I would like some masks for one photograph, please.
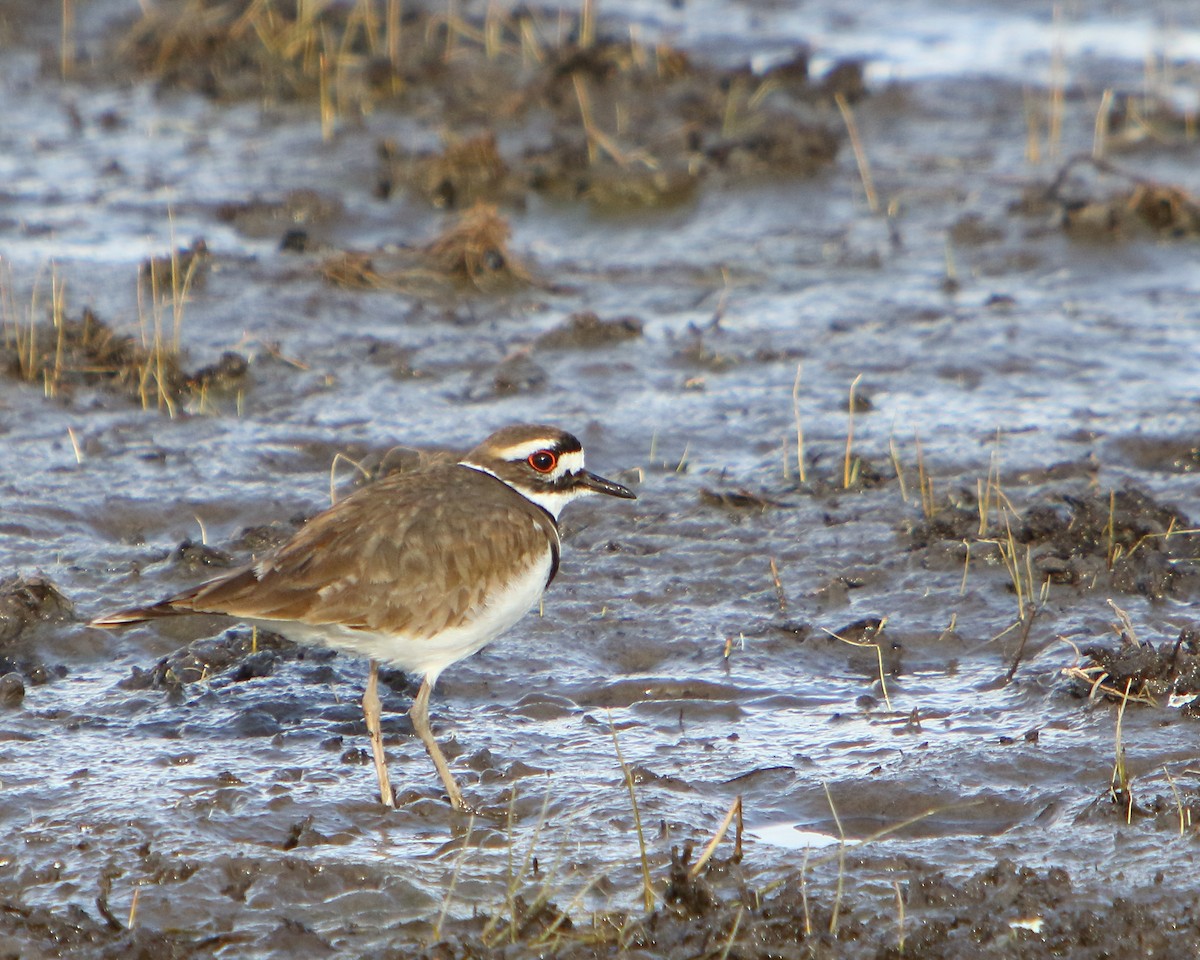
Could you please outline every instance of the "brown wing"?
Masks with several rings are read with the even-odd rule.
[[[482,604],[489,588],[498,585],[493,573],[543,557],[549,539],[556,567],[558,542],[556,526],[548,514],[493,477],[454,464],[412,473],[393,474],[351,495],[307,523],[291,540],[258,563],[184,592],[157,605],[103,618],[96,625],[114,625],[182,612],[218,613],[249,619],[297,621],[309,624],[339,623],[352,628],[427,636],[467,618]]]

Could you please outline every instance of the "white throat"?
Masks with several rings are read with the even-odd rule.
[[[540,490],[532,490],[517,486],[505,480],[488,468],[473,462],[464,460],[459,462],[460,465],[494,477],[528,500],[545,509],[557,522],[563,508],[572,501],[593,492],[585,487],[575,487],[562,491],[552,489]]]

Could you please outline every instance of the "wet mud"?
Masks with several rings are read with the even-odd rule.
[[[585,14],[520,4],[10,3],[0,14],[0,319],[0,954],[25,957],[1185,957],[1200,949],[1193,851],[1200,833],[1200,617],[1197,226],[1195,10],[1167,0],[1151,5],[1170,30],[1154,35],[1120,13],[914,4],[877,34],[877,5],[752,6],[701,0],[656,11],[617,1]],[[177,591],[261,555],[350,488],[467,449],[497,425],[554,421],[581,435],[594,469],[636,488],[639,500],[614,511],[581,502],[564,515],[562,569],[539,612],[439,680],[432,720],[474,813],[453,814],[406,715],[418,679],[383,670],[384,731],[398,808],[379,805],[359,704],[367,664],[214,617],[180,618],[115,633],[88,628],[91,616]],[[990,55],[998,17],[1021,50],[999,66]],[[964,29],[980,63],[953,61]]]

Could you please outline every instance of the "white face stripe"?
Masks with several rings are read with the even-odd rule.
[[[551,480],[556,480],[567,474],[574,474],[584,469],[584,455],[582,451],[563,452],[559,457],[557,467],[547,475]]]
[[[557,442],[552,438],[541,438],[495,450],[493,455],[499,459],[510,461],[522,461],[532,454],[544,449],[554,450]],[[560,464],[571,458],[578,458],[570,461],[576,465],[570,468],[571,472],[582,468],[584,464],[583,451],[571,451],[560,454]]]

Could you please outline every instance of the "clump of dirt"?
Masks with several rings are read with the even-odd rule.
[[[1170,473],[1192,473],[1200,471],[1200,438],[1194,437],[1156,436],[1137,434],[1116,438],[1114,445],[1121,455],[1137,466],[1145,469]]]
[[[173,410],[192,400],[203,406],[213,395],[241,390],[249,370],[248,361],[238,353],[226,352],[219,362],[190,373],[183,367],[183,357],[177,344],[156,336],[148,344],[118,333],[88,307],[76,319],[57,312],[48,324],[30,323],[0,347],[0,362],[10,376],[30,382],[41,382],[50,395],[66,394],[83,386],[97,386],[130,397],[147,409],[154,408]]]
[[[295,249],[302,235],[307,243],[310,234],[336,221],[343,214],[343,204],[337,195],[310,189],[295,189],[274,200],[255,199],[222,202],[214,212],[219,221],[232,225],[242,234],[249,237],[263,238],[279,236],[287,242],[285,249]]]
[[[495,396],[523,393],[536,392],[547,382],[547,372],[533,360],[528,349],[519,349],[507,356],[497,366],[492,377],[492,391]]]
[[[392,141],[384,141],[379,148],[381,167],[375,194],[383,199],[390,196],[396,183],[404,183],[427,199],[432,206],[449,209],[465,208],[479,202],[518,202],[523,190],[501,156],[494,133],[489,131],[461,139],[448,134],[445,148],[439,153],[407,153]]]
[[[848,463],[843,454],[835,457],[822,452],[816,452],[806,458],[806,477],[802,483],[798,477],[793,478],[792,490],[807,496],[820,498],[835,497],[841,494],[879,488],[896,480],[896,473],[890,464],[878,465],[867,458],[852,453]]]
[[[718,491],[703,486],[699,492],[699,500],[702,505],[733,511],[752,511],[764,513],[771,508],[781,508],[789,506],[787,503],[769,498],[765,495],[754,493],[744,488],[727,491]]]
[[[229,569],[238,565],[238,561],[230,554],[211,545],[189,539],[185,539],[176,549],[172,556],[174,563],[191,572],[197,572],[216,569]]]
[[[212,258],[204,238],[196,238],[190,246],[164,256],[148,258],[139,268],[139,277],[149,290],[156,294],[168,294],[175,290],[185,291],[200,284],[204,276],[203,269]]]
[[[118,684],[125,690],[162,689],[177,696],[186,685],[202,681],[210,681],[220,675],[226,682],[235,683],[271,675],[276,662],[310,656],[330,656],[330,652],[320,648],[300,646],[270,631],[241,628],[228,631],[218,637],[198,640],[162,659],[149,669],[134,666],[130,676]]]
[[[1010,534],[1014,543],[1032,548],[1032,568],[1039,579],[1089,588],[1101,583],[1105,588],[1154,598],[1191,596],[1199,579],[1186,563],[1200,552],[1200,535],[1190,532],[1194,525],[1176,508],[1157,503],[1151,496],[1133,487],[1117,491],[1050,495],[1047,502],[1036,503],[1012,517],[1005,512],[997,519],[990,510],[985,531],[980,534],[980,508],[975,494],[964,491],[955,503],[912,525],[908,536],[914,549],[925,549],[938,542],[1006,542]]]
[[[1160,96],[1152,91],[1116,96],[1106,118],[1108,131],[1104,142],[1106,148],[1115,152],[1129,152],[1144,148],[1173,148],[1193,144],[1196,139],[1196,114],[1194,110],[1183,110],[1169,97]]]
[[[440,273],[462,284],[468,284],[484,292],[492,292],[528,283],[531,278],[525,267],[509,252],[508,241],[511,231],[507,222],[492,205],[480,203],[466,211],[457,222],[425,248],[425,253],[432,267]]]
[[[1090,157],[1076,157],[1066,163],[1046,192],[1046,198],[1060,210],[1062,226],[1069,236],[1082,240],[1118,240],[1149,231],[1159,238],[1174,239],[1194,239],[1200,236],[1200,201],[1182,188],[1153,181],[1123,170],[1110,162]]]
[[[778,123],[779,118],[764,118],[760,123],[736,136],[721,138],[708,147],[704,155],[718,169],[736,179],[786,176],[808,177],[832,163],[836,156],[838,141],[829,130],[796,123]]]
[[[627,169],[615,164],[601,162],[592,164],[586,171],[578,169],[573,177],[570,171],[564,171],[564,184],[575,191],[575,197],[585,201],[597,212],[618,213],[642,209],[664,209],[682,205],[692,201],[699,185],[699,174],[689,170]]]
[[[154,931],[138,926],[128,930],[110,910],[104,898],[97,898],[97,908],[104,920],[95,920],[83,909],[76,905],[61,913],[39,906],[29,907],[19,900],[5,897],[0,903],[0,933],[6,941],[31,947],[37,945],[39,956],[70,956],[95,960],[126,958],[141,960],[157,957],[208,957],[221,948],[239,940],[237,935],[221,935],[203,938],[176,932]]]
[[[0,707],[18,708],[24,700],[26,684],[41,685],[67,675],[67,669],[64,665],[47,663],[37,655],[38,643],[22,643],[22,637],[41,624],[59,624],[74,621],[74,606],[49,579],[36,575],[31,577],[15,576],[0,580]]]
[[[595,312],[585,311],[570,315],[565,322],[538,337],[534,344],[540,349],[553,350],[590,350],[639,338],[643,335],[643,323],[638,317],[622,316],[611,319],[601,319]]]
[[[13,708],[20,706],[24,699],[26,690],[23,676],[15,671],[0,676],[0,707]]]
[[[500,293],[528,285],[533,280],[529,270],[509,249],[510,226],[493,205],[480,203],[463,213],[443,233],[421,249],[373,254],[354,251],[341,252],[323,262],[319,268],[328,282],[351,289],[383,290],[430,295],[446,294],[465,288],[486,294]]]
[[[1157,644],[1139,642],[1128,626],[1120,631],[1120,643],[1117,647],[1092,645],[1083,648],[1081,652],[1088,659],[1084,665],[1068,668],[1065,672],[1070,679],[1069,691],[1077,696],[1091,698],[1099,695],[1114,701],[1128,700],[1146,702],[1157,702],[1167,698],[1181,698],[1181,715],[1200,719],[1200,627],[1183,628],[1176,640]]]
[[[694,847],[689,841],[681,849],[672,847],[668,878],[668,885],[663,898],[666,905],[684,916],[702,917],[720,905],[720,901],[712,886],[703,874],[694,874],[690,865]]]
[[[73,605],[48,578],[36,575],[31,577],[15,576],[0,580],[0,644],[7,644],[19,637],[30,625],[38,623],[62,623],[71,621],[75,615]]]
[[[771,343],[748,344],[743,336],[730,333],[720,326],[719,317],[704,325],[692,323],[679,332],[668,332],[667,337],[672,346],[672,361],[678,365],[693,371],[697,370],[719,372],[741,365],[755,363],[773,363],[786,360],[796,360],[803,357],[802,351],[795,347],[777,348]]]
[[[514,394],[535,393],[543,389],[549,378],[546,370],[534,360],[528,347],[520,347],[511,352],[492,368],[478,371],[473,377],[463,394],[465,399],[471,402],[480,402]]]

